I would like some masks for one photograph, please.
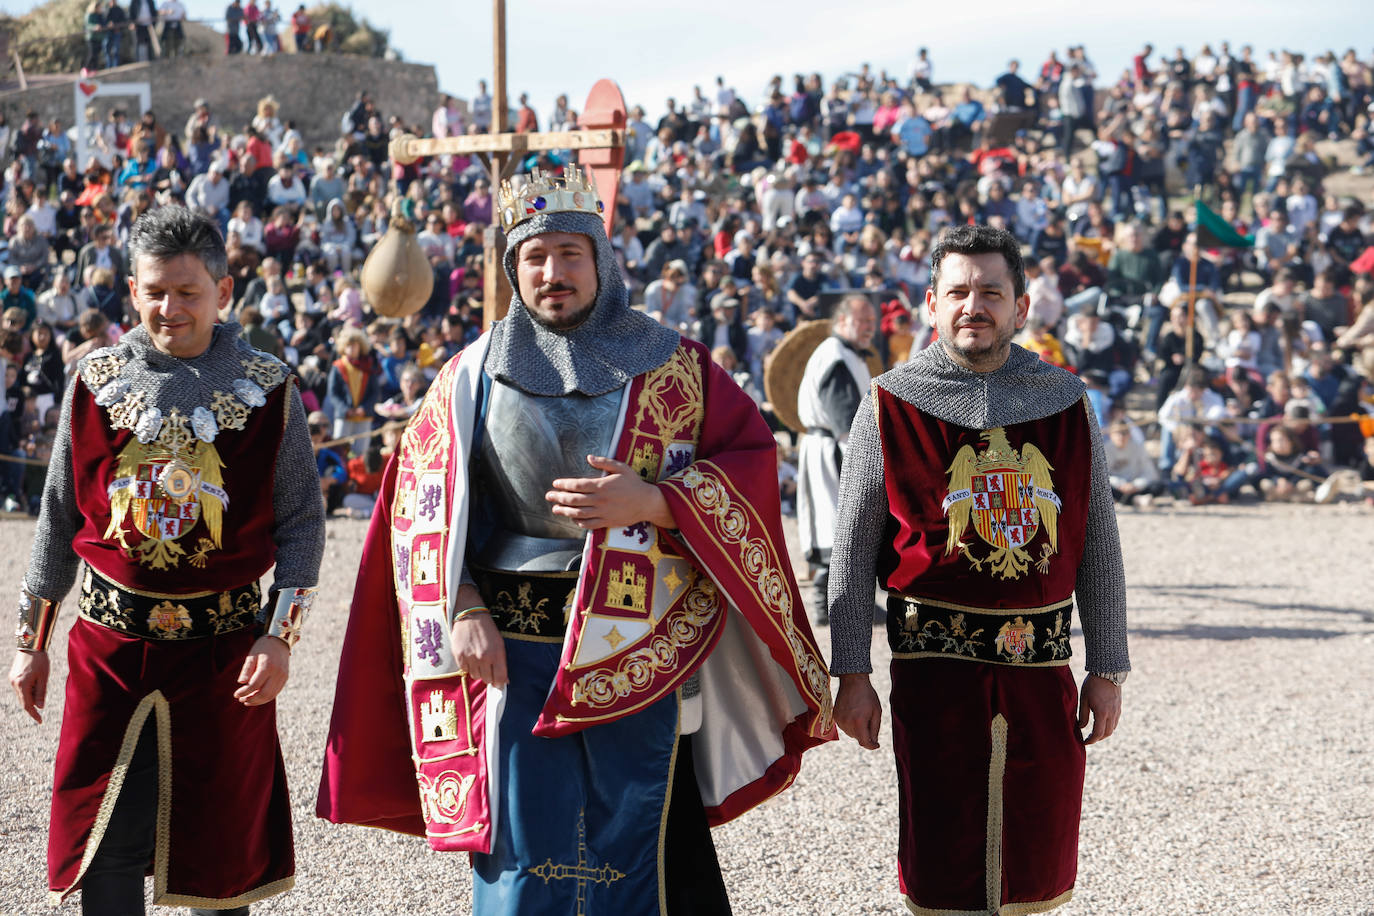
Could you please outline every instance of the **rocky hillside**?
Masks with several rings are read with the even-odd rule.
[[[220,52],[122,66],[91,79],[43,80],[28,90],[0,93],[0,104],[12,124],[20,122],[28,109],[36,109],[42,118],[60,117],[66,125],[74,122],[74,103],[98,82],[150,83],[152,108],[163,126],[180,133],[197,97],[208,99],[223,131],[240,131],[255,116],[258,99],[271,94],[278,101],[281,120],[295,120],[309,147],[332,144],[337,138],[341,116],[352,104],[359,90],[369,90],[383,116],[399,115],[406,123],[426,126],[439,97],[436,72],[432,66],[344,54],[283,54],[270,57],[228,56]],[[95,117],[103,118],[112,107],[135,105],[135,99],[99,96],[91,101]]]
[[[14,17],[0,15],[0,32],[7,34],[11,45],[19,48],[21,62],[27,74],[75,73],[81,68],[86,52],[83,34],[85,13],[89,0],[50,0],[22,16]],[[316,24],[330,23],[334,30],[335,44],[332,50],[338,53],[369,57],[396,56],[389,47],[389,31],[378,28],[354,13],[350,7],[335,3],[310,5],[307,10]],[[224,52],[224,35],[205,25],[188,22],[186,53],[192,55]],[[124,44],[124,61],[130,63],[135,59],[132,39]],[[290,44],[290,29],[281,28],[283,42]]]

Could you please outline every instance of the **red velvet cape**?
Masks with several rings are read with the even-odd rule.
[[[834,736],[827,671],[814,641],[787,558],[780,520],[774,443],[753,402],[710,359],[703,346],[685,341],[673,359],[690,359],[698,368],[704,409],[694,462],[658,484],[675,515],[683,553],[709,578],[767,648],[772,660],[785,670],[806,706],[783,730],[784,753],[754,779],[706,812],[713,825],[725,822],[782,790],[796,777],[802,751]],[[412,759],[411,720],[405,682],[405,659],[392,548],[399,465],[394,459],[386,473],[365,545],[343,650],[316,814],[334,822],[363,824],[422,835],[426,832]],[[559,675],[537,732],[566,733],[570,725],[558,710],[575,707],[573,678]],[[692,666],[683,665],[651,686],[656,698],[668,694],[692,673]],[[440,375],[427,398],[447,399],[458,376],[456,358]],[[634,406],[630,406],[615,457],[633,464],[631,449]],[[643,705],[646,697],[632,694],[604,711],[609,719],[627,715]],[[643,392],[644,376],[632,381],[630,404]],[[483,849],[484,837],[465,845],[442,847]],[[467,471],[450,463],[450,481]],[[411,423],[425,423],[423,409]]]

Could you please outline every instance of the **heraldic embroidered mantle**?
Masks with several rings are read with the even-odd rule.
[[[781,531],[772,439],[749,398],[711,362],[704,346],[684,341],[663,365],[633,378],[622,402],[614,455],[660,486],[679,528],[670,534],[647,524],[593,532],[588,538],[564,640],[563,659],[533,733],[555,737],[626,717],[671,694],[698,671],[706,715],[693,743],[701,795],[711,824],[722,824],[791,785],[804,750],[834,736],[828,676],[805,618]],[[424,835],[435,849],[488,852],[494,830],[499,692],[459,672],[449,644],[449,619],[465,555],[470,499],[467,476],[483,383],[484,336],[443,368],[387,470],[366,542],[344,647],[316,814],[328,819]]]

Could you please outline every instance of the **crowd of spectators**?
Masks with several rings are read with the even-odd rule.
[[[932,241],[952,223],[978,221],[1011,229],[1025,246],[1030,313],[1020,343],[1085,378],[1106,439],[1114,489],[1122,501],[1334,498],[1372,479],[1369,419],[1374,354],[1374,287],[1369,200],[1327,194],[1326,185],[1374,163],[1368,132],[1371,63],[1356,56],[1234,53],[1226,45],[1161,59],[1147,45],[1119,77],[1098,73],[1082,47],[1025,72],[1014,60],[988,89],[938,86],[935,58],[922,48],[907,78],[862,69],[826,84],[818,74],[774,78],[751,98],[719,79],[653,119],[632,107],[614,243],[635,304],[665,324],[703,342],[764,408],[764,360],[791,326],[825,316],[842,295],[862,289],[882,310],[874,348],[889,366],[933,341],[923,304]],[[75,360],[132,328],[124,246],[131,223],[150,206],[187,205],[211,214],[225,231],[235,295],[228,314],[253,344],[286,360],[298,374],[318,449],[322,491],[332,510],[364,512],[398,425],[414,411],[440,365],[482,332],[482,238],[494,208],[487,164],[480,156],[448,155],[396,166],[386,152],[396,131],[441,137],[490,131],[493,101],[481,81],[467,105],[444,96],[428,125],[405,125],[360,91],[332,143],[308,143],[272,97],[262,99],[250,124],[223,125],[203,99],[180,124],[164,125],[151,110],[133,121],[117,110],[89,127],[90,161],[76,163],[70,133],[30,111],[18,129],[0,123],[5,243],[0,329],[8,395],[0,419],[0,452],[37,463],[0,462],[0,499],[8,509],[34,510],[58,402]],[[411,220],[437,280],[424,308],[401,321],[377,317],[358,281],[361,264],[397,211]],[[1254,246],[1208,250],[1191,225],[1193,188]],[[558,170],[576,156],[559,150],[530,156],[517,167]],[[560,96],[545,128],[577,130],[577,115]],[[523,95],[511,123],[533,132],[541,120]],[[1357,165],[1337,168],[1332,150]],[[1198,292],[1189,327],[1189,286]]]

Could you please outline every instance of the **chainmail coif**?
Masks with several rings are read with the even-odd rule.
[[[508,316],[494,325],[484,367],[490,375],[533,395],[556,396],[578,392],[593,397],[621,388],[633,377],[664,364],[679,345],[680,335],[630,307],[628,294],[601,219],[588,213],[566,211],[537,215],[517,225],[508,233],[504,264],[513,292]],[[560,331],[548,329],[534,319],[521,298],[515,266],[519,244],[532,236],[554,231],[583,234],[592,240],[599,283],[595,304],[585,322],[570,330]]]

